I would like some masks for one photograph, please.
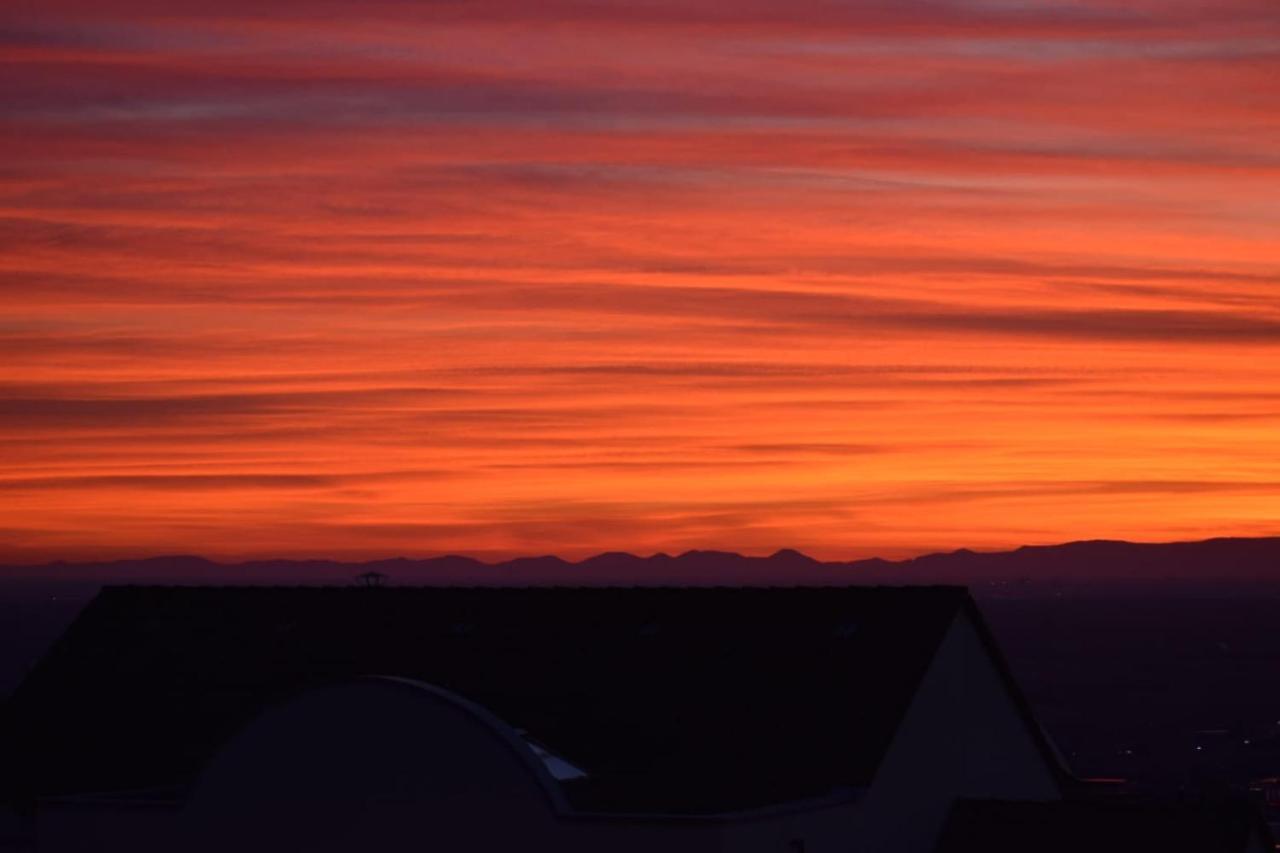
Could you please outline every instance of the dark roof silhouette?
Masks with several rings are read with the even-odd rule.
[[[590,778],[564,786],[577,806],[608,811],[722,812],[820,796],[868,784],[941,638],[957,615],[967,609],[983,629],[966,590],[952,587],[638,588],[300,587],[106,587],[14,694],[10,709],[19,789],[35,794],[105,791],[189,783],[221,745],[267,705],[313,686],[368,675],[404,676],[436,684],[479,703],[588,773]],[[359,737],[359,732],[335,732],[333,737]]]
[[[1245,802],[1226,802],[1215,804],[1146,805],[1129,803],[1051,802],[1026,802],[962,800],[955,803],[935,853],[969,853],[978,849],[987,853],[1080,853],[1132,853],[1136,851],[1159,851],[1163,853],[1243,853],[1252,836],[1270,850],[1270,834],[1258,811]]]

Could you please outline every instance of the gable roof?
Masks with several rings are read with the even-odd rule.
[[[591,809],[705,813],[747,809],[864,786],[870,781],[940,641],[958,614],[973,606],[965,589],[950,587],[609,588],[488,588],[440,587],[362,588],[111,587],[103,590],[17,691],[9,709],[10,748],[18,750],[19,784],[39,794],[102,791],[189,783],[224,741],[268,705],[312,686],[372,674],[410,677],[435,684],[477,702],[587,773],[589,778],[564,785],[570,797]]]

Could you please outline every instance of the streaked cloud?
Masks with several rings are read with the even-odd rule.
[[[1157,539],[1280,531],[1280,465],[1274,452],[1280,368],[1280,208],[1274,188],[1280,176],[1280,11],[1272,0],[830,3],[813,0],[408,3],[391,0],[289,0],[277,3],[19,0],[1,12],[0,270],[0,480],[6,511],[0,561],[196,550],[212,556],[565,553],[799,546],[831,558],[1104,536]]]

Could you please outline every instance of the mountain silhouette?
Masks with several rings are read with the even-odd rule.
[[[1170,580],[1251,582],[1280,580],[1280,537],[1264,538],[1220,538],[1194,542],[1158,543],[1094,540],[1044,546],[1024,546],[1011,551],[983,552],[965,549],[895,561],[877,558],[848,561],[820,561],[788,547],[763,558],[718,550],[690,550],[673,557],[664,553],[642,556],[620,551],[606,552],[574,562],[550,554],[491,562],[455,555],[416,559],[401,557],[358,562],[317,559],[297,560],[278,559],[223,563],[192,555],[163,556],[102,562],[66,562],[0,567],[0,577],[148,583],[347,583],[366,571],[386,575],[391,583],[540,584],[828,584],[873,583],[879,584],[1146,581]]]

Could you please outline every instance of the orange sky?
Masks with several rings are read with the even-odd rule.
[[[1054,2],[867,2],[663,0],[609,3],[526,2],[19,0],[0,10],[0,206],[0,562],[196,552],[215,557],[561,554],[723,548],[758,554],[789,545],[831,559],[1104,537],[1152,540],[1280,533],[1280,12],[1274,0]]]

